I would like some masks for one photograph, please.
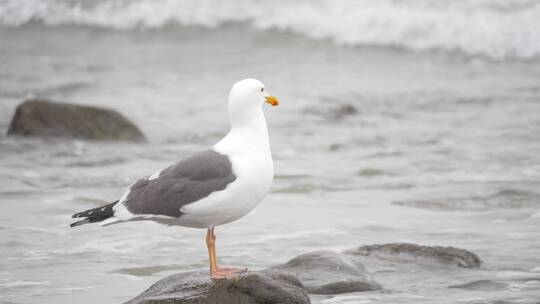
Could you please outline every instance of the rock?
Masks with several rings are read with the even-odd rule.
[[[134,124],[119,113],[113,110],[94,107],[63,103],[59,103],[43,100],[28,100],[19,105],[12,120],[8,131],[8,135],[15,135],[39,137],[59,137],[97,140],[145,141],[145,137],[142,133]]]
[[[381,286],[373,280],[371,276],[357,259],[347,255],[330,251],[316,251],[301,255],[284,264],[259,272],[247,272],[231,279],[212,281],[206,271],[191,272],[175,274],[164,278],[153,285],[143,293],[125,304],[156,304],[167,303],[190,304],[221,304],[282,303],[292,304],[310,303],[308,292],[314,294],[335,294],[376,290],[380,290]]]
[[[345,253],[354,255],[374,257],[384,259],[401,262],[408,262],[438,264],[457,266],[467,268],[472,268],[479,267],[481,260],[477,255],[469,251],[452,247],[430,246],[425,246],[407,243],[389,243],[391,244],[361,246],[359,248],[346,251]]]
[[[376,290],[380,290],[381,286],[373,280],[371,276],[360,262],[349,256],[331,251],[314,251],[296,257],[284,264],[272,268],[295,275],[303,284],[308,292],[314,294],[335,294]]]
[[[298,279],[288,274],[277,271],[248,272],[229,279],[215,281],[210,279],[207,271],[198,271],[170,275],[160,280],[138,296],[125,304],[163,304],[167,303],[186,304],[254,304],[262,303],[271,304],[299,304],[310,303],[310,299]]]

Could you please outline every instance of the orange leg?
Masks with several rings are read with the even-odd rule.
[[[208,250],[209,256],[210,272],[212,279],[222,279],[227,278],[239,273],[247,271],[247,268],[241,268],[219,267],[217,265],[217,255],[216,251],[215,244],[216,237],[214,233],[214,227],[208,229],[206,239]]]
[[[211,275],[217,271],[217,258],[215,254],[215,236],[213,232],[213,228],[209,228],[207,232],[206,240],[208,251],[209,257],[210,271]]]

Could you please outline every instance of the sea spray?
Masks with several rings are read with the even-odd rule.
[[[530,59],[540,56],[540,2],[521,0],[475,0],[453,1],[427,0],[401,1],[352,1],[308,0],[288,1],[208,0],[204,1],[186,0],[102,0],[98,1],[72,0],[2,0],[0,4],[0,24],[6,26],[20,26],[37,21],[48,26],[69,25],[92,26],[119,30],[144,29],[158,29],[169,25],[190,26],[201,26],[215,28],[227,23],[243,22],[258,30],[276,30],[293,33],[315,39],[326,39],[337,44],[360,46],[364,45],[403,48],[416,51],[431,50],[456,51],[466,54],[486,56],[497,60],[512,59]]]

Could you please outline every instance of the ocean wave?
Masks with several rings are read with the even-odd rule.
[[[257,0],[102,0],[98,1],[80,0],[0,0],[0,24],[7,26],[18,26],[37,21],[49,26],[66,25],[96,26],[121,30],[156,28],[174,25],[216,28],[226,23],[243,22],[258,30],[276,30],[293,33],[316,39],[326,39],[341,45],[362,45],[400,47],[415,50],[433,50],[456,51],[471,55],[482,55],[497,59],[528,59],[540,56],[540,0],[464,0],[460,1],[422,0],[399,1],[395,0],[370,1],[366,0],[345,0],[341,1],[323,0],[291,0],[285,1]]]

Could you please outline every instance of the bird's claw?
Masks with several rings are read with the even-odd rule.
[[[210,273],[212,278],[217,280],[222,279],[226,279],[231,278],[239,274],[247,271],[247,268],[240,268],[224,267],[220,267]]]

